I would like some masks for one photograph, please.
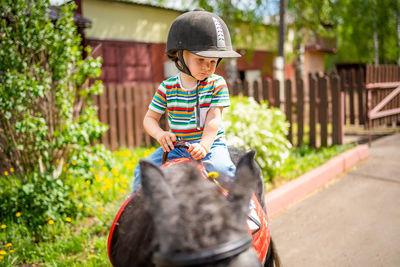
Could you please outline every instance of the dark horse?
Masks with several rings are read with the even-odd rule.
[[[264,203],[264,188],[260,169],[254,159],[254,151],[246,153],[231,146],[230,153],[233,161],[237,167],[235,179],[230,184],[220,181],[218,186],[206,179],[199,170],[199,163],[195,161],[180,163],[161,168],[145,160],[139,161],[142,173],[142,187],[131,197],[125,203],[118,213],[110,233],[108,246],[110,260],[114,266],[230,266],[234,267],[251,266],[263,266],[252,244],[252,239],[246,224],[249,211],[249,203],[254,191],[259,200]],[[279,259],[274,250],[271,238],[268,248],[264,266],[279,266]],[[230,191],[228,197],[221,194],[221,184]]]

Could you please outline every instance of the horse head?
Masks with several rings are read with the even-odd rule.
[[[151,216],[154,229],[155,252],[153,254],[153,262],[158,266],[262,266],[251,244],[251,239],[246,224],[247,215],[249,210],[249,202],[252,195],[259,183],[258,175],[254,161],[255,152],[251,151],[241,158],[237,166],[235,178],[229,186],[229,194],[226,198],[215,185],[203,177],[196,162],[174,165],[167,168],[160,168],[149,162],[142,160],[140,164],[142,173],[142,188],[145,207]]]

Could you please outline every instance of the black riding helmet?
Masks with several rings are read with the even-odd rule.
[[[175,20],[171,26],[168,36],[166,48],[166,53],[169,58],[174,61],[179,70],[190,75],[191,74],[184,61],[183,56],[183,50],[187,50],[192,53],[204,57],[208,57],[219,58],[218,63],[223,58],[234,58],[242,56],[233,50],[232,47],[230,35],[227,27],[223,20],[219,16],[201,9],[196,9],[193,11],[184,13],[177,18]]]

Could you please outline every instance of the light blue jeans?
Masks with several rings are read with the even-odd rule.
[[[231,159],[226,144],[225,139],[220,138],[215,140],[208,154],[202,160],[204,166],[206,171],[209,172],[214,171],[219,173],[219,175],[229,177],[233,179],[235,174],[236,168]],[[193,159],[187,150],[183,148],[176,148],[168,153],[168,160],[185,157]],[[159,147],[148,157],[145,159],[152,162],[158,166],[161,166],[163,151],[161,147]],[[140,164],[134,170],[134,181],[133,185],[132,194],[141,186],[141,177]],[[187,143],[199,143],[199,139],[194,141],[190,141]]]

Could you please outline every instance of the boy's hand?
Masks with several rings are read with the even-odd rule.
[[[164,131],[158,135],[156,139],[160,144],[162,147],[164,152],[169,152],[174,149],[173,142],[177,141],[176,140],[176,138],[175,134],[172,133],[167,131]]]
[[[209,153],[207,152],[205,147],[198,143],[193,143],[195,144],[191,144],[188,150],[188,151],[192,157],[196,160],[198,160],[203,158]]]

